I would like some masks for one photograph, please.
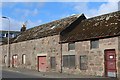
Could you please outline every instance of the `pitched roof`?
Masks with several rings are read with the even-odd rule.
[[[118,12],[115,12],[99,16],[88,19],[82,20],[81,23],[70,32],[66,34],[62,34],[65,32],[61,32],[61,42],[71,42],[83,40],[88,40],[98,38],[102,38],[114,36],[120,35],[120,11],[116,11]]]
[[[68,17],[58,20],[45,24],[37,26],[33,28],[27,30],[23,32],[15,38],[12,42],[14,43],[15,42],[19,42],[29,40],[36,39],[49,36],[56,35],[58,34],[67,27],[71,24],[81,16],[84,14],[80,14],[82,15],[73,15],[69,17]]]

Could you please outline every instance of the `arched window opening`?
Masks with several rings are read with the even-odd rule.
[[[5,55],[4,58],[4,62],[6,65],[7,61],[7,55]]]
[[[26,62],[26,55],[24,53],[22,56],[22,64],[25,64]]]

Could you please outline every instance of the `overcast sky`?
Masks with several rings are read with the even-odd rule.
[[[1,4],[0,2],[1,13],[2,11],[2,16],[6,16],[9,17],[10,21],[10,30],[20,30],[21,27],[24,22],[27,21],[27,29],[30,28],[46,23],[59,19],[69,16],[73,15],[74,14],[82,14],[82,13],[88,18],[104,14],[116,11],[118,11],[118,2],[113,2],[109,0],[108,1],[106,0],[99,2],[90,1],[78,2],[78,0],[74,0],[74,2],[71,2],[68,0],[69,2],[64,2],[65,0],[60,2],[59,0],[55,2],[51,1],[52,2],[44,1],[42,0],[41,2],[39,1],[33,2],[29,0],[25,0],[24,2],[21,0],[23,2],[15,2],[18,0],[14,0],[11,2],[7,2],[9,1],[5,0],[1,2],[3,3]],[[8,21],[9,20],[2,18],[0,22],[2,25],[0,26],[0,30],[7,30],[8,28]]]

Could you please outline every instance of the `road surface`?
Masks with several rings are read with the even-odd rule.
[[[7,71],[3,70],[2,73],[2,78],[41,78],[43,77],[39,76],[28,74],[23,73],[19,72]]]
[[[36,75],[33,73],[23,73],[18,71],[14,71],[2,70],[2,77],[3,79],[2,80],[28,80],[26,79],[31,80],[119,80],[115,78],[62,78],[62,75],[61,78],[49,78],[48,76],[48,78],[43,75]],[[56,75],[51,75],[54,76]],[[7,78],[8,79],[6,79],[6,78]]]

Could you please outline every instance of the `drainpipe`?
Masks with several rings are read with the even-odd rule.
[[[61,74],[62,72],[62,43],[60,43],[61,50],[60,48],[61,52]]]

